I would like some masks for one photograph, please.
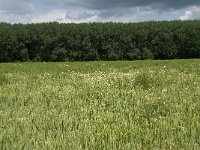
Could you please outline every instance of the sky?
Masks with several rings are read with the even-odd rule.
[[[92,22],[111,22],[109,21],[118,22],[136,22],[158,20],[187,20],[200,19],[200,0],[142,0],[0,0],[0,22],[19,23],[32,23],[53,22],[68,23],[75,22],[73,23]]]

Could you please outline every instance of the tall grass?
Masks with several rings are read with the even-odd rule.
[[[11,149],[92,149],[154,149],[200,149],[200,60],[174,60],[170,61],[145,61],[123,62],[88,62],[82,63],[77,62],[69,63],[22,63],[0,64],[0,149],[4,150]]]

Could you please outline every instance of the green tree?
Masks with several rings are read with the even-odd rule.
[[[29,58],[28,49],[25,48],[20,50],[20,55],[19,53],[20,56],[20,60],[23,62],[31,60]]]
[[[56,49],[52,52],[51,56],[51,60],[54,61],[61,61],[59,62],[63,61],[66,61],[67,59],[67,52],[64,48],[60,48],[59,47],[55,48]]]

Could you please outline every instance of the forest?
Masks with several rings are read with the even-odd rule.
[[[29,24],[18,24],[0,23],[0,62],[35,61],[55,62],[66,61],[98,61],[103,60],[107,61],[112,60],[134,60],[157,59],[177,59],[200,58],[200,20],[193,20],[189,21],[154,21],[135,23],[116,23],[112,22],[104,23],[82,23],[78,24],[72,23],[67,24],[54,22],[49,23]]]

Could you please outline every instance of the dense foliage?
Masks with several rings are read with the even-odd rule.
[[[154,22],[132,23],[102,23],[68,24],[51,23],[31,24],[23,25],[25,24],[14,24],[0,23],[0,62],[21,61],[67,61],[65,60],[75,61],[110,60],[126,60],[163,59],[186,58],[200,58],[200,21],[196,20],[192,21],[168,21]]]

